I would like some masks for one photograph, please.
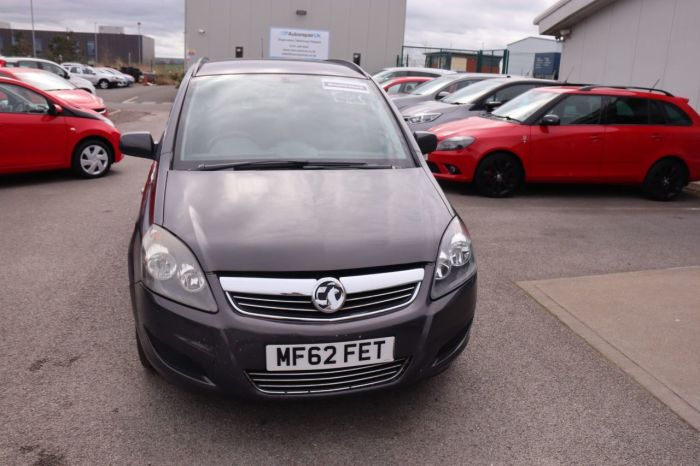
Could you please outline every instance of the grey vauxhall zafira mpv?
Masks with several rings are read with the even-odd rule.
[[[262,399],[316,397],[363,393],[406,384],[441,372],[462,352],[468,341],[475,310],[477,278],[475,256],[468,232],[428,170],[421,155],[435,150],[436,137],[429,133],[411,133],[385,95],[361,68],[343,61],[203,60],[192,66],[180,86],[164,135],[156,145],[148,132],[123,134],[120,147],[125,154],[153,160],[130,246],[129,269],[138,354],[143,365],[179,385]]]

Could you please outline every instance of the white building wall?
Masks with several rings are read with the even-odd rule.
[[[508,67],[507,74],[526,76],[532,76],[533,72],[534,62],[536,53],[562,52],[561,43],[551,39],[546,39],[530,37],[508,45],[507,48],[509,52]]]
[[[697,54],[700,49],[700,0],[618,0],[571,27],[571,35],[564,41],[560,78],[575,82],[617,85],[632,85],[650,87],[658,81],[657,87],[667,90],[677,95],[689,98],[695,108],[700,110],[700,61]]]
[[[387,66],[395,66],[403,44],[406,8],[406,0],[185,0],[185,41],[187,62],[191,63],[204,56],[214,59],[234,58],[236,45],[244,47],[244,58],[267,58],[269,54],[270,28],[275,27],[330,31],[329,58],[352,60],[354,53],[361,53],[361,66],[371,73]],[[296,15],[296,10],[307,10],[306,16]]]

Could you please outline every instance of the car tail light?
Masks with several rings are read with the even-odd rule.
[[[0,59],[0,67],[5,67],[5,66],[7,63],[7,61],[3,59]]]

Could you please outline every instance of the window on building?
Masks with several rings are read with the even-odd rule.
[[[86,43],[86,55],[91,58],[93,59],[97,58],[95,56],[95,41],[93,40],[88,40]]]

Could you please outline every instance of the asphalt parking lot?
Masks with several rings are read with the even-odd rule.
[[[136,354],[127,277],[127,248],[149,162],[128,157],[103,179],[81,181],[64,172],[0,177],[0,308],[3,324],[0,328],[0,464],[324,464],[347,463],[437,464],[699,464],[700,434],[526,294],[516,283],[524,281],[700,265],[700,194],[688,191],[673,203],[656,203],[643,199],[635,188],[587,186],[533,186],[511,199],[486,199],[461,186],[444,185],[450,199],[470,229],[479,263],[479,295],[474,333],[468,349],[445,374],[399,391],[316,402],[252,403],[183,391],[142,370]],[[160,136],[174,92],[171,87],[138,87],[100,91],[121,131],[146,130]]]

